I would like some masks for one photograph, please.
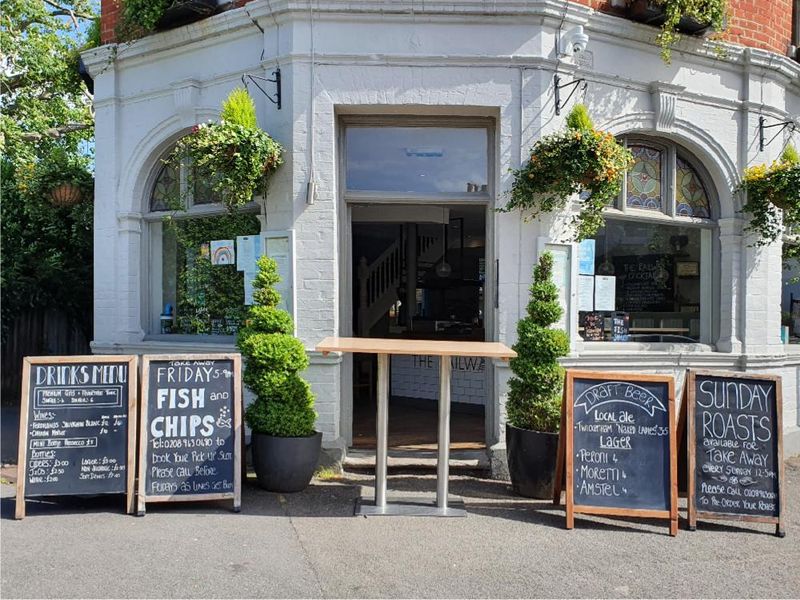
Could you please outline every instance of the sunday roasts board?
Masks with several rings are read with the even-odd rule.
[[[84,356],[52,357],[25,357],[23,364],[23,375],[15,518],[20,519],[25,516],[25,497],[110,494],[127,494],[127,512],[133,512],[137,381],[137,358],[133,356]]]
[[[677,475],[677,439],[675,428],[674,380],[671,376],[647,375],[567,370],[566,377],[554,502],[559,504],[563,477],[566,481],[566,527],[574,528],[574,513],[670,519],[670,535],[676,535],[678,530]]]
[[[688,510],[689,530],[695,530],[697,519],[720,519],[774,523],[778,537],[784,536],[783,511],[782,401],[781,377],[766,375],[753,376],[727,372],[690,370],[687,375],[687,399]]]
[[[143,357],[142,400],[140,431],[139,480],[137,515],[144,515],[146,502],[187,501],[233,499],[234,510],[238,512],[241,504],[241,451],[242,429],[241,359],[239,354],[194,354],[190,355],[155,355]]]

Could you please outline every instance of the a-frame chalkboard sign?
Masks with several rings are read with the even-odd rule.
[[[575,514],[588,514],[663,519],[669,520],[670,535],[676,536],[678,529],[677,445],[674,391],[674,379],[670,376],[568,370],[566,374],[554,495],[554,504],[560,504],[562,483],[566,482],[566,528],[573,529]]]
[[[48,496],[126,494],[127,513],[133,513],[134,491],[138,359],[134,356],[93,355],[75,356],[26,357],[23,363],[15,518],[22,519],[26,514],[25,498]]]
[[[690,530],[695,530],[698,519],[728,520],[775,524],[777,536],[784,537],[784,480],[782,422],[782,382],[780,376],[712,371],[688,370],[686,380],[688,487],[688,521]]]
[[[232,499],[234,511],[239,512],[241,504],[242,455],[242,413],[241,358],[240,354],[185,354],[181,355],[144,355],[142,361],[142,401],[140,431],[138,499],[137,515],[144,515],[146,503]]]

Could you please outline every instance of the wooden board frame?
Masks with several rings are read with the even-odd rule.
[[[675,381],[671,375],[655,375],[632,373],[572,370],[567,369],[565,376],[561,426],[560,430],[556,474],[554,484],[553,503],[559,506],[563,480],[566,491],[566,529],[574,529],[574,514],[590,514],[606,516],[621,516],[669,520],[669,536],[677,536],[678,529],[677,422],[675,404]],[[666,510],[634,509],[580,505],[574,504],[573,434],[571,425],[573,421],[573,392],[575,379],[585,379],[602,381],[617,380],[625,382],[649,382],[667,384],[668,390],[668,417],[670,425],[669,445],[670,499],[670,508]]]
[[[766,374],[752,374],[715,370],[702,370],[688,369],[686,377],[687,398],[686,407],[687,444],[687,498],[688,530],[695,531],[698,518],[706,520],[724,520],[744,522],[775,524],[775,536],[785,538],[785,512],[783,442],[782,395],[782,378],[776,375]],[[779,516],[773,517],[701,511],[696,506],[695,473],[696,468],[695,437],[695,382],[697,375],[724,378],[773,381],[776,387],[775,406],[777,442],[778,480],[778,494]]]
[[[48,364],[102,363],[128,363],[128,398],[126,488],[126,512],[132,515],[134,508],[134,491],[137,430],[138,368],[138,355],[75,355],[73,356],[48,356],[24,357],[23,364],[19,432],[16,494],[15,519],[22,519],[26,516],[25,494],[28,432],[27,431],[29,411],[30,373],[31,365]]]
[[[243,450],[243,434],[242,421],[243,403],[241,377],[242,372],[241,357],[240,353],[209,353],[205,354],[163,354],[143,355],[141,360],[142,372],[141,378],[142,384],[139,438],[139,459],[137,516],[145,516],[147,502],[180,502],[222,500],[233,499],[233,512],[240,512],[241,507],[242,465],[244,457]],[[146,495],[147,467],[147,452],[148,430],[147,423],[150,363],[160,361],[203,361],[205,360],[230,360],[233,364],[233,388],[234,392],[233,403],[233,436],[234,460],[233,464],[234,492],[203,494],[169,495]]]

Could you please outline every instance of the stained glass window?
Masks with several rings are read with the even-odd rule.
[[[707,194],[701,179],[689,163],[678,156],[676,160],[676,215],[689,217],[710,218],[709,203]]]
[[[661,179],[662,174],[661,159],[661,150],[643,145],[630,145],[629,149],[633,154],[635,162],[633,167],[627,174],[627,207],[662,211],[662,202]]]
[[[150,201],[150,211],[160,211],[167,210],[170,204],[170,199],[173,203],[179,196],[179,175],[176,169],[169,164],[165,164],[161,167],[152,190]]]

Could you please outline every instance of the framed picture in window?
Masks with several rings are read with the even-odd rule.
[[[686,278],[699,277],[699,262],[695,261],[678,261],[676,264],[676,273],[677,277]]]

